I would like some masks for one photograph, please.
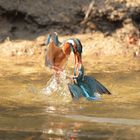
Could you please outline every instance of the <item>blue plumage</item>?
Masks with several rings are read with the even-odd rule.
[[[60,42],[58,39],[58,35],[55,31],[54,33],[48,35],[47,40],[45,42],[46,47],[50,42],[52,40],[57,47],[59,47],[61,43]]]
[[[81,43],[79,39],[75,38],[69,39],[65,41],[62,43],[59,42],[57,33],[56,32],[52,34],[49,34],[47,39],[45,42],[45,43],[47,46],[47,50],[46,54],[45,63],[48,67],[54,66],[58,67],[58,64],[61,64],[61,60],[63,62],[62,60],[67,60],[66,57],[67,55],[68,57],[71,51],[74,53],[75,62],[74,71],[73,83],[69,83],[68,86],[70,92],[74,100],[75,99],[79,99],[80,97],[84,97],[89,100],[97,100],[98,98],[96,97],[97,93],[102,94],[111,94],[101,83],[94,78],[90,76],[84,75],[84,67],[82,63],[82,50],[83,48]],[[59,65],[60,67],[62,66],[60,65]]]
[[[75,39],[76,45],[77,47],[76,48],[78,53],[81,54],[82,52],[82,45],[79,39]]]
[[[79,70],[78,68],[78,70],[79,73],[77,77],[76,76],[77,69],[75,66],[74,69],[74,82],[73,84],[69,84],[68,86],[72,96],[75,99],[77,99],[83,96],[84,97],[89,100],[97,100],[98,98],[96,97],[97,93],[100,94],[111,94],[103,85],[94,78],[90,76],[84,75],[84,68],[82,64]],[[79,39],[70,39],[73,40],[75,42],[76,46],[75,48],[74,45],[72,47],[74,54],[77,54],[78,58],[81,59],[82,49],[82,45]]]
[[[51,35],[49,34],[47,38],[47,40],[45,40],[45,44],[46,46],[50,43]]]
[[[80,89],[78,85],[74,84],[68,84],[68,87],[73,99],[78,99],[83,96],[82,94],[82,90]]]
[[[84,98],[85,97],[89,100],[97,100],[98,98],[96,97],[96,93],[103,94],[111,94],[102,84],[92,77],[88,76],[84,76],[84,80],[83,81],[79,80],[77,80],[78,83],[69,84],[69,89],[72,95],[72,97],[77,99],[77,98],[81,97],[81,94]]]

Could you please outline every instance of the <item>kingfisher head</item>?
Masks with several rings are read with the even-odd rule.
[[[70,39],[65,42],[69,44],[70,51],[71,50],[74,54],[76,51],[76,45],[73,39]]]

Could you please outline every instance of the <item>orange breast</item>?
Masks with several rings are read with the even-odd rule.
[[[46,61],[46,65],[49,66],[49,65],[54,66],[60,68],[64,67],[63,66],[66,62],[66,56],[62,49],[61,48],[56,46],[52,41],[48,46],[47,49],[45,61]]]
[[[70,43],[66,42],[62,47],[64,52],[66,55],[70,55],[71,50],[70,45]]]

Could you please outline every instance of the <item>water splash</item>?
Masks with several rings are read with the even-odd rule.
[[[66,71],[62,71],[59,76],[53,75],[49,81],[48,82],[46,86],[47,87],[44,87],[41,91],[41,93],[49,96],[53,94],[58,94],[60,96],[66,96],[70,95],[70,93],[68,89],[68,85],[67,85],[70,81],[67,77]]]

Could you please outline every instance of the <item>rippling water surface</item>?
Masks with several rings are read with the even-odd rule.
[[[40,93],[40,91],[47,86],[46,85],[47,81],[51,78],[51,74],[43,70],[35,68],[34,64],[30,63],[21,64],[17,63],[11,66],[11,64],[1,63],[0,70],[1,70],[0,79],[0,140],[38,140],[55,139],[88,140],[88,139],[95,140],[140,140],[140,71],[118,72],[103,72],[101,73],[96,71],[96,73],[89,71],[89,74],[93,76],[101,82],[108,87],[112,94],[112,96],[104,95],[100,101],[95,101],[93,102],[82,99],[78,101],[72,101],[68,91],[66,94],[67,95],[59,94],[55,90],[55,94],[48,96]]]

